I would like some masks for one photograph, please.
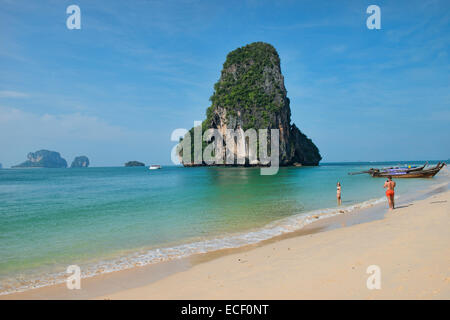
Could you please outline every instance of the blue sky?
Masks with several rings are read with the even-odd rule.
[[[88,155],[93,166],[116,166],[130,160],[164,164],[170,163],[170,151],[174,144],[169,137],[175,128],[191,128],[194,120],[202,120],[227,53],[236,48],[255,41],[269,42],[278,50],[292,112],[292,121],[317,144],[325,161],[354,161],[444,159],[450,158],[450,68],[449,59],[450,31],[450,3],[445,0],[399,1],[194,1],[64,1],[0,0],[0,163],[7,167],[25,160],[27,152],[43,149],[57,150],[70,162],[77,155]],[[81,30],[67,30],[66,25],[66,7],[75,3],[81,7]],[[366,9],[371,3],[381,7],[381,30],[368,30],[366,26]]]

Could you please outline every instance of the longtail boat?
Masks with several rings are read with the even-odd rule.
[[[370,173],[372,177],[387,177],[391,176],[393,178],[431,178],[435,176],[445,165],[446,167],[446,163],[438,163],[436,166],[428,169],[415,170],[395,171],[389,172],[391,171],[384,171],[376,170]]]
[[[383,173],[387,172],[391,173],[402,172],[409,172],[420,171],[424,169],[427,166],[428,162],[425,163],[425,164],[419,167],[415,166],[397,167],[390,167],[378,169],[374,168],[371,168],[367,170],[358,172],[352,172],[348,174],[351,175],[362,174],[367,173],[372,175],[374,173]]]

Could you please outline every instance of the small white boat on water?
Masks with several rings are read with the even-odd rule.
[[[149,170],[154,170],[163,168],[161,166],[161,165],[151,165],[149,168]]]

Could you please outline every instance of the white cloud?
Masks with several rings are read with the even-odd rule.
[[[33,113],[25,112],[19,109],[0,106],[0,132],[3,137],[17,138],[21,136],[39,138],[45,138],[53,136],[57,133],[56,139],[70,139],[75,136],[80,140],[95,140],[99,141],[115,139],[122,137],[125,133],[123,129],[119,127],[110,125],[98,118],[84,115],[78,113],[58,115],[53,115],[49,114],[39,115]]]
[[[24,98],[28,97],[28,94],[21,92],[16,91],[2,90],[4,91],[0,91],[0,98]]]
[[[331,46],[329,49],[332,53],[345,53],[343,52],[347,51],[347,46],[343,44]]]
[[[112,125],[99,118],[78,113],[56,115],[52,114],[45,114],[41,115],[10,107],[0,106],[0,161],[5,167],[13,165],[25,160],[26,154],[32,151],[47,149],[60,152],[68,161],[76,155],[84,154],[101,161],[92,164],[97,165],[118,165],[130,156],[142,156],[143,150],[149,149],[149,143],[153,143],[156,138],[149,132],[137,132],[118,126]]]

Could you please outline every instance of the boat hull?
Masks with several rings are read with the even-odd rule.
[[[446,164],[444,163],[440,164],[440,162],[436,167],[429,169],[421,170],[417,171],[395,172],[375,172],[371,173],[372,177],[376,177],[385,178],[389,177],[389,176],[393,178],[431,178],[435,176]]]

